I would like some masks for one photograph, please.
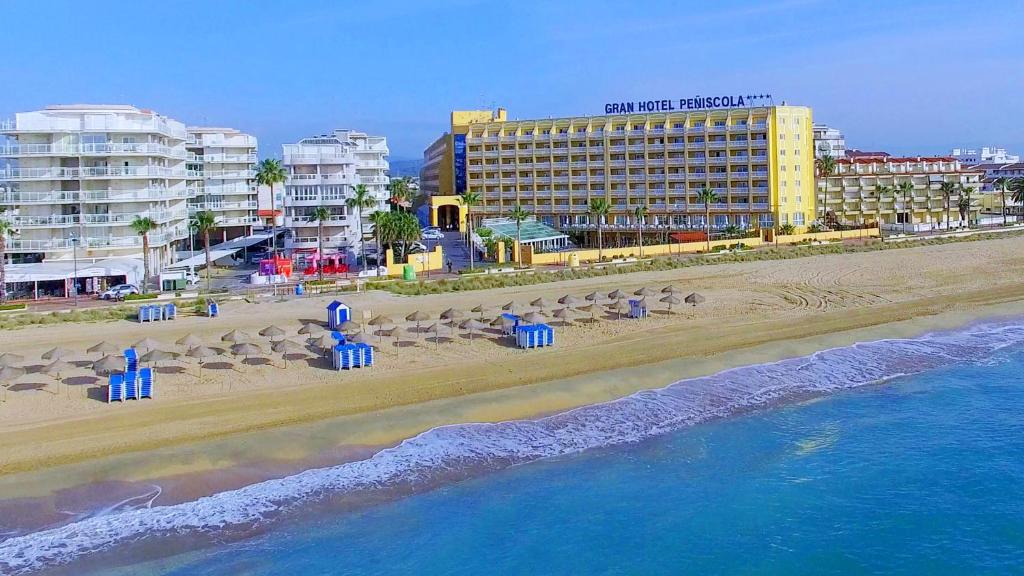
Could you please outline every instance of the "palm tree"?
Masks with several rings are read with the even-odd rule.
[[[287,173],[279,160],[268,158],[263,160],[258,164],[255,178],[258,184],[269,186],[270,190],[272,219],[272,254],[275,258],[277,254],[276,202],[274,188],[275,184],[285,182]]]
[[[1006,196],[1007,188],[1011,181],[1008,177],[998,177],[993,182],[993,187],[1000,191],[1001,207],[1003,218],[1003,225],[1006,226],[1007,224]]]
[[[459,201],[466,209],[466,219],[468,238],[470,261],[470,268],[472,271],[475,267],[474,257],[475,259],[475,246],[473,240],[473,230],[472,207],[480,204],[482,199],[479,193],[474,191],[466,191],[459,197]]]
[[[331,218],[331,214],[328,208],[320,206],[312,210],[311,219],[317,223],[318,243],[318,252],[319,256],[318,263],[318,280],[323,280],[323,263],[324,259],[323,238],[323,223]]]
[[[378,267],[380,264],[380,257],[382,252],[381,247],[381,228],[387,224],[388,212],[380,210],[376,210],[369,215],[368,219],[374,225],[373,234],[376,247],[377,261]]]
[[[215,214],[211,211],[200,211],[195,214],[190,224],[190,228],[197,234],[203,236],[206,267],[205,276],[206,274],[207,291],[209,291],[211,281],[210,277],[211,273],[210,246],[210,232],[216,227]]]
[[[699,203],[704,203],[705,213],[705,229],[706,235],[707,251],[710,252],[711,248],[710,244],[711,232],[710,209],[710,204],[719,202],[719,197],[713,188],[706,185],[701,188],[697,196]]]
[[[413,199],[411,190],[409,185],[410,181],[408,177],[392,179],[389,184],[390,201],[395,208],[400,210],[410,206]]]
[[[596,220],[596,225],[599,256],[599,260],[603,260],[603,241],[602,236],[604,220],[608,215],[610,211],[610,206],[608,202],[605,198],[595,198],[590,201],[589,210],[590,214],[594,215]]]
[[[894,189],[892,187],[884,185],[876,184],[873,195],[877,198],[876,207],[876,222],[878,227],[880,238],[882,235],[882,221],[881,216],[883,196],[893,193]]]
[[[136,216],[130,225],[133,230],[142,237],[144,272],[142,282],[142,294],[147,293],[148,285],[148,281],[150,277],[150,264],[149,233],[157,228],[156,222],[151,217],[144,217]]]
[[[1018,177],[1011,180],[1009,186],[1012,193],[1011,199],[1015,204],[1024,205],[1024,177]],[[1020,212],[1018,212],[1018,221],[1020,217]]]
[[[515,222],[516,226],[516,251],[515,258],[517,265],[521,265],[521,230],[522,222],[526,220],[530,215],[527,211],[522,208],[520,204],[517,203],[509,214],[509,218]]]
[[[649,208],[644,204],[634,206],[634,216],[638,225],[638,237],[639,257],[643,259],[643,228],[644,222],[649,212]]]
[[[909,194],[912,198],[914,187],[912,182],[908,181],[903,181],[897,187],[897,191],[902,195],[903,199],[904,222],[903,231],[905,234],[908,221],[912,218],[912,209],[908,212],[907,203],[907,198]]]
[[[950,227],[950,219],[951,197],[957,191],[957,187],[955,183],[947,181],[943,181],[940,186],[940,191],[942,195],[944,204],[944,208],[946,219],[946,230],[948,231]]]
[[[971,200],[971,196],[974,191],[974,187],[964,187],[962,183],[958,187],[958,191],[960,195],[958,202],[958,209],[960,214],[961,220],[967,222],[967,228],[970,229],[969,215],[969,211]]]
[[[7,244],[7,237],[16,235],[17,231],[11,222],[0,217],[0,303],[6,302],[7,294],[5,284],[6,280],[5,273],[5,255]],[[0,215],[6,209],[0,208]]]
[[[827,197],[828,178],[834,174],[836,169],[836,160],[830,154],[826,153],[815,160],[815,167],[819,177],[823,182],[824,186],[823,187]],[[845,219],[845,200],[844,198],[843,209],[844,217]],[[823,202],[823,211],[825,210]]]
[[[355,211],[357,218],[358,230],[362,261],[361,268],[366,269],[365,245],[363,239],[362,212],[366,209],[374,207],[378,205],[377,201],[363,184],[357,184],[354,189],[353,195],[346,200],[346,204],[349,209]]]
[[[384,212],[380,224],[380,237],[382,243],[391,245],[396,262],[403,262],[407,255],[408,244],[421,238],[421,229],[417,220],[412,214],[404,212]]]

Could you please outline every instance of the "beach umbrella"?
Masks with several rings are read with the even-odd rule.
[[[134,343],[131,347],[140,350],[151,350],[160,348],[164,347],[162,343],[150,337],[146,337]]]
[[[384,315],[378,315],[370,320],[368,323],[369,325],[378,327],[388,325],[392,325],[396,323],[389,317]]]
[[[259,346],[253,343],[247,342],[233,344],[231,347],[231,352],[237,356],[243,356],[247,358],[251,356],[259,356],[264,354],[264,350]]]
[[[176,344],[185,348],[190,349],[197,346],[202,346],[203,344],[202,340],[198,337],[190,333],[190,334],[178,339],[176,342]]]
[[[151,350],[140,357],[140,360],[145,363],[153,363],[155,364],[161,361],[176,360],[179,356],[177,353],[159,350]]]
[[[508,324],[512,324],[513,321],[503,316],[498,316],[489,322],[490,327],[502,327]]]
[[[551,302],[547,298],[540,297],[530,302],[531,306],[538,308],[542,310],[551,306]]]
[[[237,330],[231,330],[231,331],[221,336],[221,341],[227,342],[238,343],[248,342],[252,339],[250,335],[244,332]]]
[[[567,324],[571,319],[572,310],[569,308],[560,308],[553,311],[553,316],[558,319],[562,320],[563,324]]]
[[[40,357],[45,360],[59,360],[63,358],[72,356],[76,354],[75,352],[69,349],[61,347],[56,347],[44,352]]]
[[[11,353],[4,353],[0,355],[0,367],[7,366],[12,366],[13,364],[20,363],[24,361],[24,356],[19,354]]]
[[[668,294],[680,294],[682,290],[673,285],[668,285],[661,289],[661,293]]]
[[[320,349],[325,352],[332,349],[338,342],[331,336],[326,334],[313,340],[312,345],[315,347]]]
[[[360,344],[372,344],[372,338],[364,332],[358,332],[347,338],[347,342],[351,343]]]
[[[406,329],[400,326],[397,326],[391,330],[388,335],[395,339],[394,346],[398,347],[402,338],[407,337],[408,333]]]
[[[185,355],[188,357],[193,358],[198,360],[199,370],[199,378],[201,378],[203,362],[205,359],[219,356],[219,352],[213,348],[201,345],[197,345],[188,350]]]
[[[511,301],[501,306],[502,310],[507,312],[514,313],[517,308],[517,306],[514,301]]]
[[[576,307],[582,305],[585,301],[571,295],[566,295],[558,300],[558,303],[562,304],[568,307]]]
[[[627,297],[626,293],[625,293],[618,289],[616,289],[607,295],[608,299],[614,300],[618,300]]]
[[[699,294],[694,292],[685,297],[684,301],[689,304],[691,304],[694,306],[705,301],[705,297]]]
[[[658,294],[656,291],[648,287],[642,287],[634,292],[634,295],[639,296],[647,297],[648,296],[654,296]]]
[[[597,308],[597,304],[587,304],[589,305],[581,306],[577,307],[577,310],[585,312],[590,312],[593,320],[594,314]]]
[[[441,313],[438,317],[442,320],[454,320],[465,317],[465,313],[459,310],[449,308]]]
[[[476,313],[480,315],[480,320],[482,321],[483,320],[483,316],[485,312],[487,309],[484,305],[480,304],[482,305],[478,305],[471,309],[471,312]]]
[[[618,319],[621,319],[621,315],[625,312],[628,313],[630,310],[630,306],[625,300],[619,299],[608,305],[609,310],[616,312]]]
[[[433,323],[425,329],[429,332],[432,331],[435,333],[435,346],[439,345],[439,333],[440,323]]]
[[[115,356],[107,355],[98,360],[92,364],[92,367],[95,372],[102,375],[117,372],[125,368],[125,363],[124,359]]]
[[[673,311],[672,310],[672,306],[681,304],[682,300],[673,294],[668,294],[668,295],[660,299],[660,302],[667,303],[669,312]]]
[[[276,338],[283,338],[286,333],[283,329],[275,325],[270,325],[259,331],[259,335],[268,338],[272,340]]]
[[[11,382],[26,374],[26,370],[24,368],[7,365],[0,368],[0,382]],[[6,397],[6,385],[4,388],[4,397]]]
[[[327,330],[322,326],[315,323],[305,323],[303,327],[298,330],[298,334],[303,335],[308,335],[313,336],[324,332]]]
[[[601,298],[600,294],[599,293],[595,291],[585,296],[585,300],[593,302],[598,302]]]
[[[122,348],[107,341],[102,341],[87,349],[87,353],[93,353],[110,354],[122,352]]]
[[[350,320],[346,320],[337,326],[337,330],[342,331],[358,331],[362,329],[361,325],[357,323]]]
[[[547,319],[544,315],[538,312],[529,312],[523,316],[523,320],[524,320],[533,324],[537,324],[545,322]]]
[[[430,316],[425,313],[418,310],[406,316],[405,319],[408,321],[416,323],[417,334],[419,333],[420,329],[421,322],[429,320]]]
[[[488,326],[474,319],[470,319],[463,322],[459,324],[460,329],[468,330],[470,335],[470,339],[472,342],[474,331],[484,330]]]
[[[39,372],[52,376],[59,381],[61,378],[61,374],[73,369],[75,367],[67,361],[57,359],[42,368]]]
[[[287,355],[293,353],[300,353],[304,354],[306,351],[304,346],[300,343],[291,340],[283,339],[273,344],[272,351],[282,355],[282,357],[285,361],[285,366],[287,367],[288,360]]]

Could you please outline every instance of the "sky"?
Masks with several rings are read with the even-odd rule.
[[[843,130],[848,147],[904,154],[946,153],[954,146],[1000,145],[1024,154],[1021,114],[1024,87],[1024,2],[774,0],[762,2],[614,1],[527,1],[479,2],[455,0],[412,2],[303,0],[218,2],[6,0],[1,4],[6,58],[0,59],[0,118],[58,103],[123,103],[148,108],[187,123],[234,127],[259,137],[261,157],[280,157],[282,144],[343,127],[388,137],[392,160],[420,158],[424,148],[446,130],[450,110],[505,107],[513,119],[600,115],[606,102],[685,98],[704,95],[770,93],[775,101],[812,106],[815,119]]]

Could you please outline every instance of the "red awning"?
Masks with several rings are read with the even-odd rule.
[[[270,217],[279,216],[283,213],[281,210],[259,209],[257,213],[259,217]]]

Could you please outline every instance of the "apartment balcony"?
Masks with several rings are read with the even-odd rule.
[[[390,184],[390,178],[383,176],[359,176],[359,182],[363,184],[376,185],[385,184]]]
[[[355,164],[356,160],[352,154],[336,154],[325,153],[321,154],[285,154],[282,163],[287,166],[292,165],[336,165]]]
[[[215,220],[216,224],[221,227],[232,226],[248,226],[257,225],[262,223],[262,219],[257,216],[236,216],[232,217],[218,216]]]
[[[730,172],[730,178],[743,179],[748,179],[750,175],[750,173],[749,172],[745,172],[739,171],[741,172]]]
[[[14,192],[0,193],[0,204],[72,204],[93,202],[112,203],[143,201],[183,199],[194,195],[192,191],[183,188],[169,189],[156,187],[127,190],[52,191],[34,192]]]
[[[750,148],[757,149],[763,149],[767,148],[767,141],[759,139],[757,140],[750,140]]]
[[[62,250],[72,250],[76,244],[69,238],[60,238],[39,240],[15,238],[7,240],[7,251],[12,252],[40,252]],[[137,234],[123,236],[87,236],[79,239],[77,246],[79,250],[99,249],[142,248],[142,237]],[[150,247],[162,246],[174,241],[184,239],[187,235],[186,230],[182,228],[160,233],[150,233],[149,238]]]
[[[723,165],[727,163],[727,158],[723,156],[713,157],[708,158],[708,163],[716,165]]]
[[[746,124],[735,124],[728,126],[728,131],[733,132],[745,132],[749,130],[750,126]]]
[[[188,203],[188,213],[193,214],[200,211],[212,211],[216,212],[220,211],[243,210],[256,210],[259,204],[255,201],[241,201],[239,202],[206,202]]]
[[[253,154],[207,154],[203,156],[203,163],[255,163],[257,160],[257,156],[254,152]]]
[[[190,172],[183,170],[157,166],[107,166],[103,167],[65,168],[10,168],[0,172],[0,180],[18,181],[27,180],[63,180],[86,179],[137,178],[166,178],[183,179],[189,176]]]
[[[182,141],[188,140],[187,130],[182,126],[177,126],[155,118],[126,117],[121,115],[98,114],[75,117],[65,117],[47,116],[27,119],[19,124],[16,120],[0,120],[0,133],[15,135],[20,134],[62,132],[101,132],[124,133],[157,133]]]
[[[318,226],[320,223],[308,215],[302,216],[284,215],[284,225],[290,227],[301,227]],[[323,226],[344,226],[354,224],[356,219],[348,215],[331,215],[331,217],[323,221]]]
[[[185,150],[154,143],[111,143],[81,144],[13,144],[0,147],[0,157],[18,157],[51,156],[59,157],[70,156],[158,156],[179,159],[187,159]]]
[[[730,148],[748,148],[749,140],[730,140],[728,144]]]
[[[353,174],[336,173],[334,174],[292,174],[287,176],[286,184],[299,185],[334,184],[356,184]]]

